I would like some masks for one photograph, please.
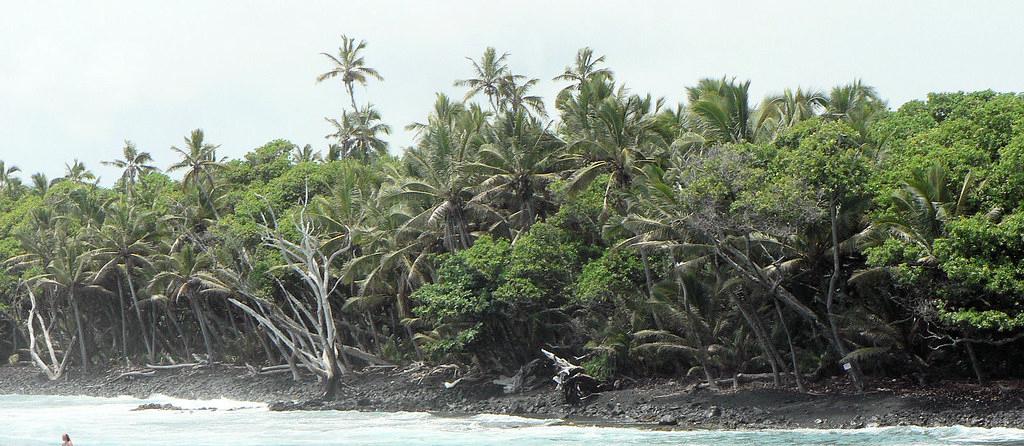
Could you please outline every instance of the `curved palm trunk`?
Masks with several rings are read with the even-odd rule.
[[[414,333],[411,327],[406,324],[401,324],[401,319],[408,318],[411,314],[409,309],[411,305],[408,298],[406,285],[407,281],[405,276],[404,278],[401,273],[398,282],[398,289],[397,298],[399,318],[400,318],[399,324],[403,326],[409,341],[412,345],[415,351],[418,360],[423,360],[423,356],[420,348],[414,339]]]
[[[354,113],[358,112],[358,108],[356,104],[356,102],[354,98],[354,90],[353,86],[351,82],[348,82],[344,85],[346,85],[346,89],[349,95],[351,104],[353,108],[353,113]]]
[[[684,285],[680,284],[682,290],[684,309],[687,319],[687,330],[689,335],[695,344],[699,353],[698,358],[710,388],[714,390],[718,390],[717,379],[714,378],[707,360],[707,351],[700,332],[693,321],[694,317],[689,300],[688,291]]]
[[[127,342],[128,331],[127,326],[127,321],[125,307],[125,301],[122,284],[119,279],[117,282],[117,286],[119,303],[121,330],[121,348],[127,366],[130,364]]]
[[[784,317],[781,307],[777,299],[773,298],[773,303],[786,336],[790,351],[792,363],[792,368],[796,384],[799,392],[806,393],[807,391],[806,387],[803,381],[791,335]]]
[[[641,256],[642,264],[644,271],[646,291],[649,299],[654,299],[653,288],[653,281],[645,248],[640,248],[639,251]],[[659,330],[663,330],[663,324],[657,312],[651,312],[656,326]],[[684,296],[684,303],[686,298],[685,296],[686,290],[683,290]]]
[[[745,320],[755,336],[772,370],[773,378],[773,383],[776,387],[781,386],[780,367],[782,361],[777,351],[771,343],[770,338],[762,321],[755,309],[748,307],[747,303],[736,295],[738,293],[729,293],[733,299]]]
[[[207,355],[208,360],[211,364],[215,361],[215,357],[212,345],[209,331],[205,317],[198,304],[193,293],[190,292],[189,297],[190,304],[195,314],[200,327],[201,334],[203,339],[204,345]]]
[[[80,340],[79,343],[80,354],[83,371],[87,373],[89,364],[86,344],[81,316],[77,299],[73,286],[68,293],[72,304],[73,314],[77,333]]]
[[[155,362],[155,357],[153,345],[149,341],[146,331],[146,325],[143,318],[139,302],[131,276],[131,266],[130,263],[126,265],[126,270],[125,275],[133,305],[139,323],[144,345],[147,350],[148,358],[150,362]]]
[[[220,218],[219,212],[216,205],[213,200],[210,192],[206,191],[200,184],[197,184],[202,198],[206,201],[206,203],[210,208],[216,220],[219,220]],[[211,187],[212,189],[212,183],[212,179],[210,179]]]

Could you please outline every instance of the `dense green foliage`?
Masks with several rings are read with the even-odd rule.
[[[358,105],[353,87],[381,77],[361,56],[365,43],[346,38],[321,81],[341,80],[351,101],[323,153],[282,140],[274,140],[236,160],[223,160],[201,130],[194,130],[175,151],[181,159],[164,174],[129,142],[114,165],[125,173],[112,188],[97,186],[83,163],[69,164],[66,176],[52,181],[37,173],[26,184],[16,168],[0,164],[0,256],[9,260],[0,280],[1,350],[25,349],[30,289],[38,298],[56,345],[78,349],[72,363],[82,367],[124,361],[186,361],[201,351],[208,359],[278,365],[323,338],[324,317],[337,322],[339,361],[348,367],[372,360],[454,362],[510,374],[545,348],[580,357],[593,376],[697,373],[704,379],[755,372],[837,374],[846,362],[857,386],[863,374],[978,375],[1021,376],[1020,354],[1001,349],[1024,336],[1024,97],[990,92],[933,94],[890,111],[874,90],[857,81],[823,92],[796,89],[752,103],[746,83],[727,78],[701,80],[685,90],[685,103],[670,109],[663,100],[630,93],[588,48],[556,80],[568,82],[551,111],[529,90],[537,81],[509,71],[507,55],[488,48],[468,79],[456,83],[469,89],[463,101],[440,95],[425,121],[410,125],[418,144],[393,157],[382,138],[391,131],[371,105]],[[328,308],[312,304],[311,284],[282,246],[307,247],[327,262]],[[317,310],[302,316],[302,302]]]

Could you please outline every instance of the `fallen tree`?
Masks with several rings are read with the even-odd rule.
[[[556,389],[562,391],[565,402],[572,405],[576,405],[591,395],[597,393],[600,389],[600,382],[586,373],[583,367],[575,365],[547,350],[541,349],[542,353],[551,360],[557,371],[552,379],[557,383]]]

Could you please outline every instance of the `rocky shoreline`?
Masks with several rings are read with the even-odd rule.
[[[944,382],[922,387],[899,381],[875,381],[869,390],[861,394],[851,393],[842,381],[818,382],[808,394],[750,383],[736,390],[711,391],[694,385],[670,380],[649,380],[627,384],[616,390],[595,395],[576,407],[565,404],[552,383],[521,393],[505,395],[501,387],[486,380],[445,388],[445,377],[402,370],[381,369],[346,375],[336,400],[324,401],[318,398],[320,387],[311,377],[295,383],[288,374],[260,375],[245,367],[219,365],[194,369],[162,370],[150,376],[122,376],[124,369],[84,376],[73,373],[59,381],[50,382],[29,366],[0,366],[0,394],[35,394],[109,396],[130,395],[141,397],[156,394],[192,399],[225,398],[268,403],[270,410],[425,411],[449,416],[487,413],[562,419],[565,423],[638,426],[672,429],[854,428],[899,425],[942,426],[955,425],[1024,428],[1024,390],[1018,382],[1004,382],[982,387],[962,382]]]

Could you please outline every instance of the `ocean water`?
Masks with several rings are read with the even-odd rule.
[[[515,446],[570,445],[866,445],[1024,445],[1024,430],[957,427],[931,428],[893,427],[838,431],[800,430],[737,431],[656,431],[628,428],[567,426],[553,421],[494,415],[463,417],[443,417],[420,413],[302,412],[269,412],[264,404],[226,400],[193,401],[157,396],[143,400],[129,397],[108,398],[0,395],[0,446],[58,445],[61,433],[68,432],[77,446],[125,445],[248,446],[351,445],[492,445]],[[131,411],[139,405],[150,402],[170,403],[191,411]],[[199,408],[218,408],[213,411]]]

